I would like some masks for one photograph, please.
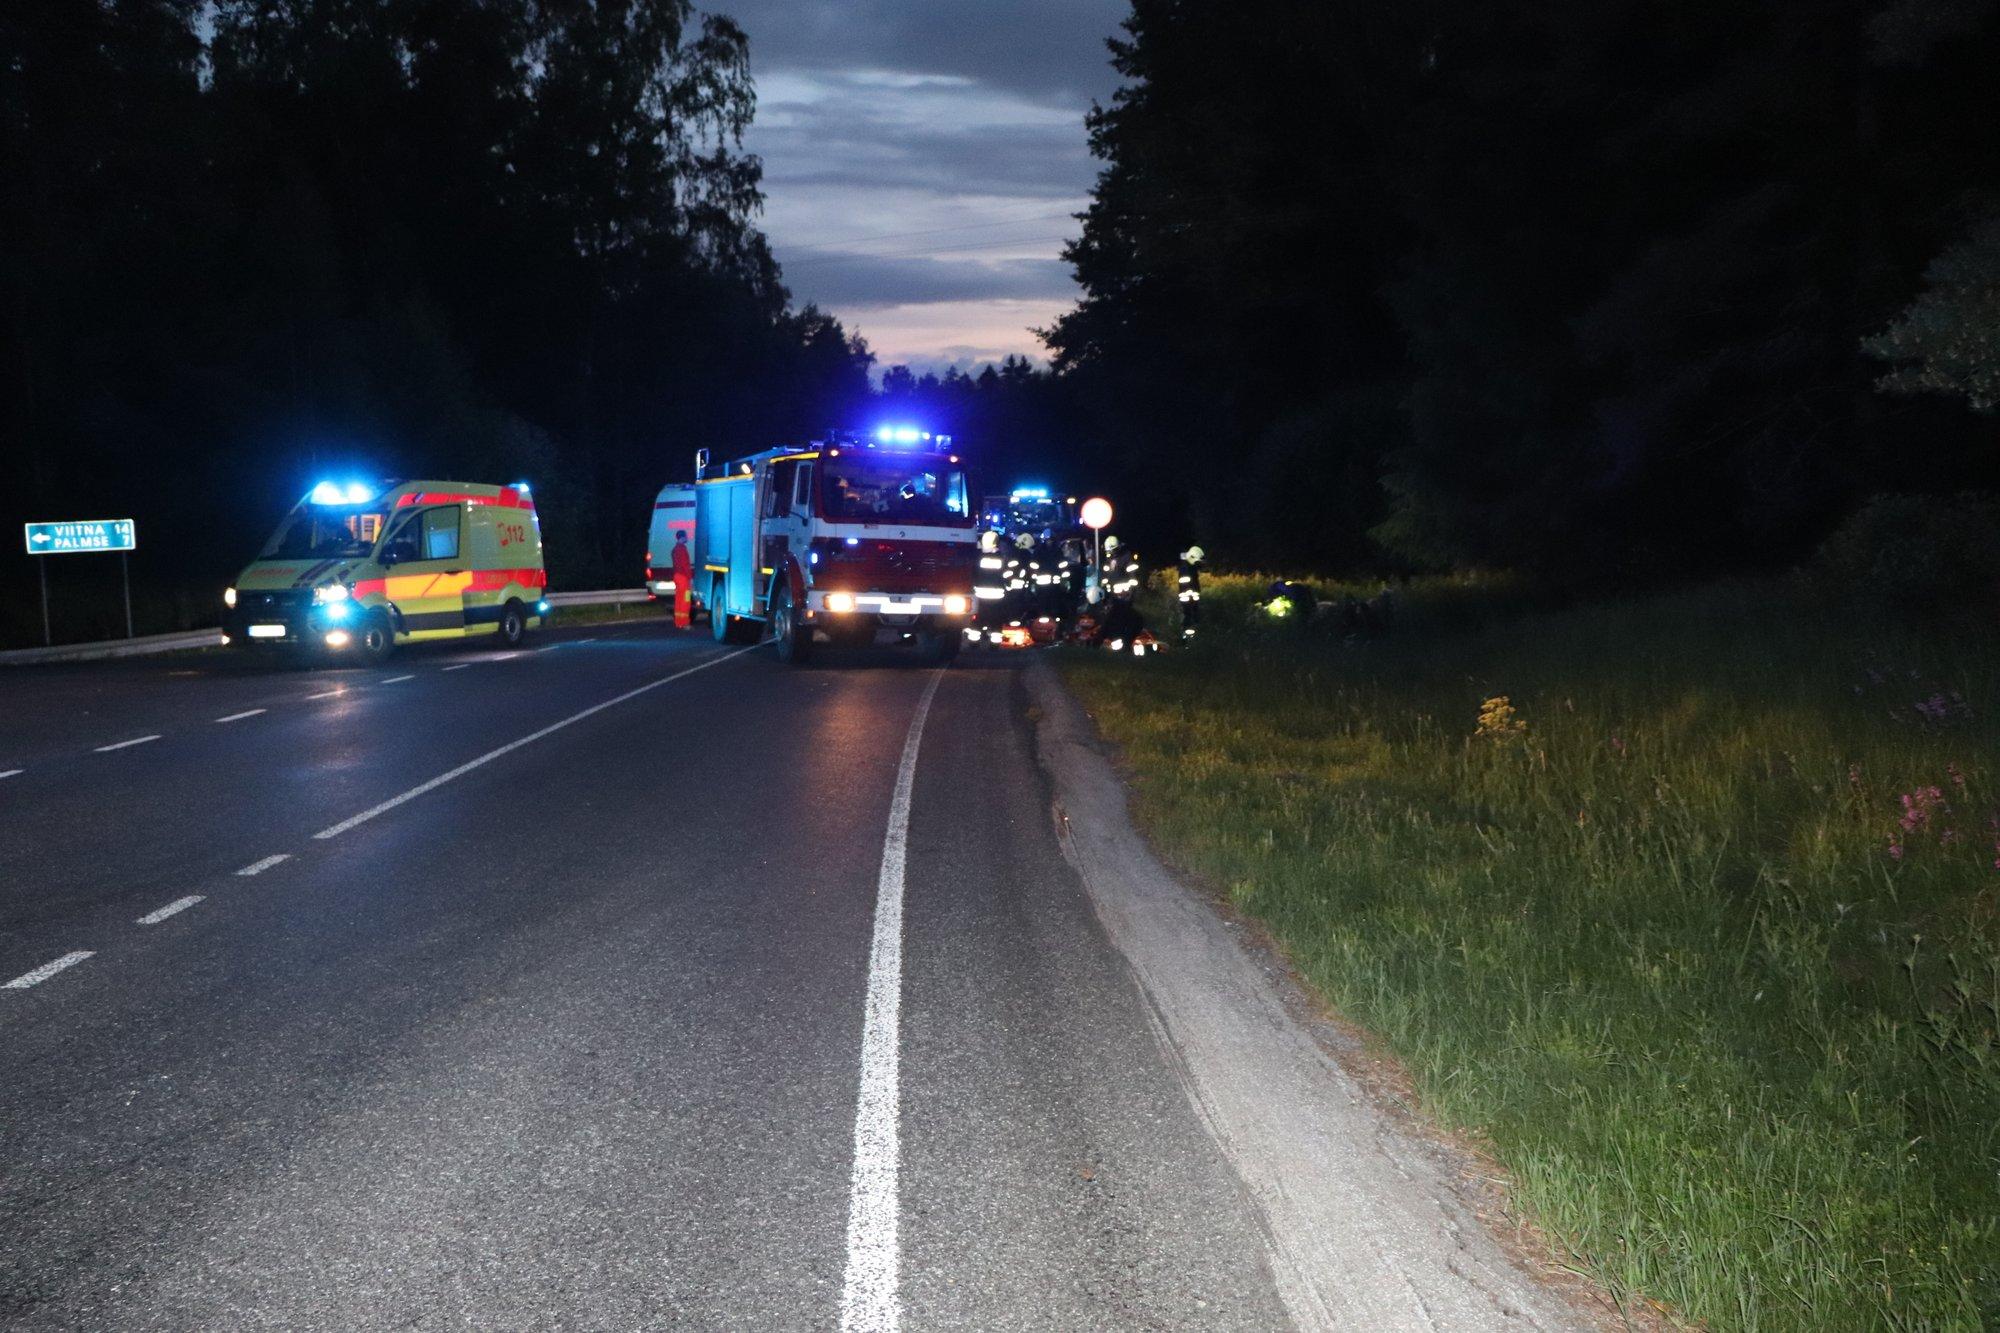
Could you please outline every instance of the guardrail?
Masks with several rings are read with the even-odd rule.
[[[58,646],[0,651],[0,666],[101,660],[218,647],[222,646],[223,637],[220,629],[202,629]],[[546,594],[546,599],[554,608],[603,605],[622,605],[646,601],[650,595],[644,588]]]

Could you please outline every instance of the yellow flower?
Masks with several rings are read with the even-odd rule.
[[[1507,695],[1490,697],[1482,703],[1475,735],[1505,740],[1519,738],[1525,735],[1527,723],[1519,718]]]

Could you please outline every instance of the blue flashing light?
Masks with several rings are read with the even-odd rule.
[[[531,488],[529,483],[525,481],[516,481],[511,488],[523,494],[527,494],[531,493]]]
[[[546,615],[551,610],[551,605],[546,599],[538,601],[536,605],[536,610],[538,614]]]
[[[316,484],[308,496],[312,503],[327,506],[354,505],[366,504],[375,497],[376,489],[358,481],[342,485],[327,479]]]
[[[341,601],[326,605],[323,609],[325,618],[328,622],[337,623],[345,622],[349,618],[352,608],[349,602]]]
[[[909,425],[884,425],[875,430],[875,438],[884,443],[913,444],[933,439],[931,433]],[[937,437],[942,440],[949,437]]]
[[[1018,501],[1024,499],[1049,499],[1049,492],[1046,487],[1019,487],[1012,491],[1010,499]]]
[[[849,546],[855,546],[859,545],[859,538],[850,536],[850,537],[845,538],[845,544]]]

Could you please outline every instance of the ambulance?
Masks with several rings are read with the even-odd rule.
[[[541,536],[529,487],[446,481],[394,481],[383,484],[323,481],[314,487],[286,517],[259,555],[224,593],[226,642],[240,647],[377,663],[402,643],[480,637],[513,647],[548,614]]]
[[[692,556],[695,527],[695,486],[690,483],[668,483],[656,494],[649,524],[645,572],[645,586],[653,599],[671,602],[674,595],[672,576],[673,551],[677,534],[686,534]],[[702,600],[703,580],[695,580],[692,601],[698,609]]]

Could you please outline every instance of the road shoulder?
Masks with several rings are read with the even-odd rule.
[[[1482,1223],[1459,1156],[1440,1140],[1421,1133],[1334,1057],[1340,1031],[1312,1017],[1312,1003],[1269,952],[1246,948],[1231,923],[1160,865],[1129,818],[1126,789],[1090,719],[1047,663],[1037,659],[1025,673],[1036,716],[1037,755],[1052,779],[1058,833],[1112,942],[1128,961],[1189,1100],[1235,1168],[1261,1215],[1281,1296],[1299,1328],[1454,1329],[1584,1329],[1599,1323],[1510,1255]]]

